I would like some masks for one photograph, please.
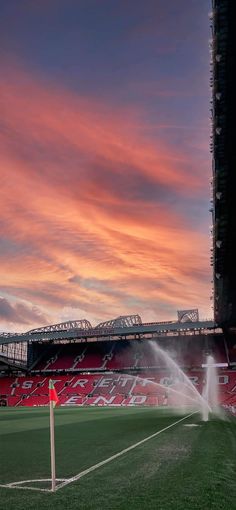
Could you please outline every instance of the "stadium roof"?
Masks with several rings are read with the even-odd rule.
[[[183,334],[206,333],[210,330],[215,330],[216,328],[214,321],[210,320],[181,322],[177,321],[165,322],[142,323],[140,316],[135,315],[124,316],[99,324],[94,327],[88,327],[88,321],[84,320],[78,321],[72,321],[39,328],[23,333],[4,333],[0,334],[0,344],[4,344],[28,342],[51,342],[60,340],[77,341],[87,341],[88,339],[96,341],[100,340],[134,339],[145,339],[147,335],[166,336],[169,334]]]
[[[212,75],[211,80],[212,92],[212,135],[213,171],[213,254],[212,262],[214,271],[214,305],[215,321],[222,326],[236,326],[236,132],[235,128],[236,110],[236,0],[213,0],[212,27]]]

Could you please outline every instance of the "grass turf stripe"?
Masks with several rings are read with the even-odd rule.
[[[132,445],[126,448],[114,455],[98,463],[70,478],[60,484],[56,485],[56,491],[78,480],[84,476],[108,463],[143,444],[148,441],[165,431],[173,427],[183,421],[189,418],[198,412],[198,410],[188,415],[160,430],[151,435]]]

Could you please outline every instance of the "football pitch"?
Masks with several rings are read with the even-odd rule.
[[[76,509],[89,510],[187,510],[236,509],[236,422],[232,417],[225,420],[213,419],[203,424],[199,415],[183,416],[172,413],[164,408],[59,408],[55,410],[56,465],[57,489],[55,493],[49,492],[50,465],[49,408],[0,408],[0,510],[16,510]]]

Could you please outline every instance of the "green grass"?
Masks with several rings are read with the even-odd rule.
[[[117,510],[236,510],[236,423],[233,418],[224,421],[212,420],[203,424],[196,414],[145,443],[53,494],[15,489],[0,488],[0,510],[50,509]],[[60,408],[55,411],[56,433],[56,462],[58,478],[68,478],[124,449],[176,421],[181,418],[161,409],[135,408]],[[0,484],[23,480],[50,477],[49,438],[49,410],[44,408],[22,409],[18,408],[8,409],[1,408],[0,413]],[[199,423],[198,427],[184,427],[188,423]]]

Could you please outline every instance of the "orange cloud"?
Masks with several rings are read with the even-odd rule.
[[[173,318],[173,309],[199,305],[205,314],[208,310],[209,283],[208,240],[205,225],[196,226],[188,216],[191,212],[189,201],[196,203],[201,196],[204,185],[197,171],[189,174],[190,156],[160,144],[155,145],[143,135],[138,112],[111,111],[89,98],[84,98],[39,82],[23,72],[16,69],[2,73],[0,80],[2,111],[0,138],[0,159],[2,179],[0,191],[0,209],[3,238],[0,272],[2,292],[42,307],[54,318],[60,320],[63,308],[68,307],[102,320],[115,315],[144,310],[148,317]]]

